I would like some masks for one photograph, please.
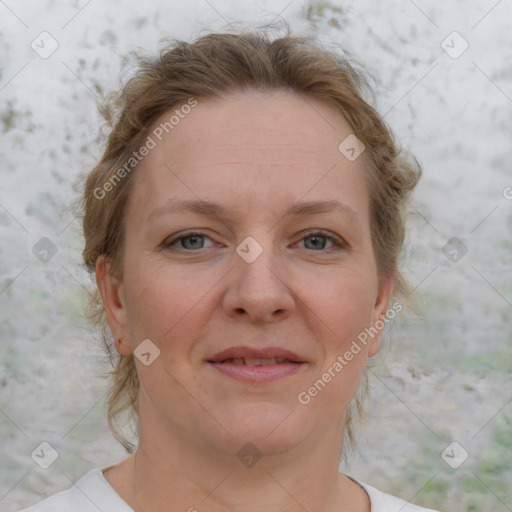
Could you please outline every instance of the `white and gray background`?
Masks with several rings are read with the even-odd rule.
[[[91,280],[82,266],[80,224],[69,209],[77,194],[73,186],[79,176],[91,168],[103,149],[97,138],[101,120],[95,103],[117,87],[131,69],[129,55],[134,49],[155,54],[163,37],[190,39],[234,21],[253,27],[284,18],[297,34],[313,34],[327,44],[337,43],[357,58],[375,78],[378,107],[402,144],[416,155],[425,170],[409,219],[403,266],[414,292],[418,313],[401,319],[388,334],[382,354],[371,372],[371,397],[368,402],[369,421],[359,429],[359,448],[344,471],[372,485],[416,503],[448,511],[512,511],[512,59],[512,0],[456,1],[397,0],[389,1],[273,1],[197,0],[184,1],[0,0],[0,512],[13,512],[70,485],[90,469],[119,461],[126,455],[109,433],[105,421],[106,365],[98,339],[89,332],[82,315]]]

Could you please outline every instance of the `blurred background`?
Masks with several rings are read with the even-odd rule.
[[[418,158],[425,172],[411,209],[402,262],[418,311],[405,314],[387,333],[384,349],[370,371],[371,395],[367,403],[369,420],[358,428],[358,448],[341,470],[378,488],[424,506],[446,511],[512,511],[512,107],[511,0],[428,2],[424,0],[373,2],[282,0],[242,2],[233,0],[129,1],[0,0],[0,456],[0,512],[14,512],[72,484],[90,469],[115,463],[127,455],[108,431],[105,418],[108,367],[98,338],[89,331],[82,310],[93,282],[82,266],[80,223],[71,212],[78,178],[95,164],[105,141],[97,136],[103,123],[96,105],[133,70],[132,50],[155,54],[163,37],[190,39],[237,21],[247,29],[285,20],[296,35],[314,35],[328,47],[339,45],[358,60],[374,78],[377,107],[401,143]],[[37,460],[42,449],[51,459]]]

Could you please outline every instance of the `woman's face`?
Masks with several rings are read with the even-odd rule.
[[[212,100],[202,100],[162,128],[174,112],[163,115],[150,135],[156,144],[141,161],[127,207],[123,275],[121,282],[97,271],[104,298],[108,303],[108,319],[115,336],[123,339],[116,348],[126,356],[135,350],[137,369],[141,381],[140,412],[142,433],[157,429],[193,442],[234,453],[250,441],[263,452],[281,452],[331,435],[340,436],[346,408],[357,389],[368,357],[378,352],[379,335],[363,344],[357,337],[386,313],[393,279],[378,280],[370,234],[369,201],[364,178],[362,157],[349,159],[337,148],[353,131],[341,115],[320,102],[289,92],[249,92]]]

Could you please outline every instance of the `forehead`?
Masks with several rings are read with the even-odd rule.
[[[133,202],[146,213],[174,197],[233,203],[247,210],[251,208],[277,213],[280,206],[285,207],[307,195],[307,199],[343,199],[355,209],[362,209],[362,217],[366,215],[366,188],[364,183],[362,158],[351,162],[340,153],[338,146],[353,130],[341,114],[323,103],[289,91],[246,91],[212,99],[198,99],[194,108],[164,113],[149,132],[156,145],[142,161],[136,173]]]
[[[338,156],[337,148],[341,138],[351,133],[351,128],[342,115],[317,100],[289,91],[250,91],[232,93],[217,98],[199,99],[197,105],[172,131],[173,137],[167,137],[169,143],[175,142],[174,149],[180,153],[188,151],[192,147],[200,152],[203,148],[195,144],[200,139],[205,143],[212,140],[223,145],[217,149],[230,148],[230,153],[243,155],[247,151],[274,150],[274,159],[282,155],[288,159],[293,153],[284,151],[286,144],[299,157],[300,153],[309,152],[323,152],[329,144],[331,154]],[[170,117],[166,112],[155,125],[160,125]],[[191,122],[196,136],[195,141],[191,134]],[[215,149],[213,145],[207,148],[210,153]],[[296,145],[300,136],[300,146]]]

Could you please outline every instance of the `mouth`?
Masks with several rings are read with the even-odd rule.
[[[301,357],[289,351],[278,348],[256,349],[245,347],[235,347],[219,353],[207,362],[224,376],[227,376],[245,382],[264,382],[276,380],[296,374],[299,370],[307,364]]]
[[[300,362],[292,361],[285,358],[279,358],[274,357],[270,358],[232,358],[226,359],[222,361],[208,361],[212,363],[223,364],[232,364],[250,366],[263,366],[280,364],[287,363],[300,364]]]

